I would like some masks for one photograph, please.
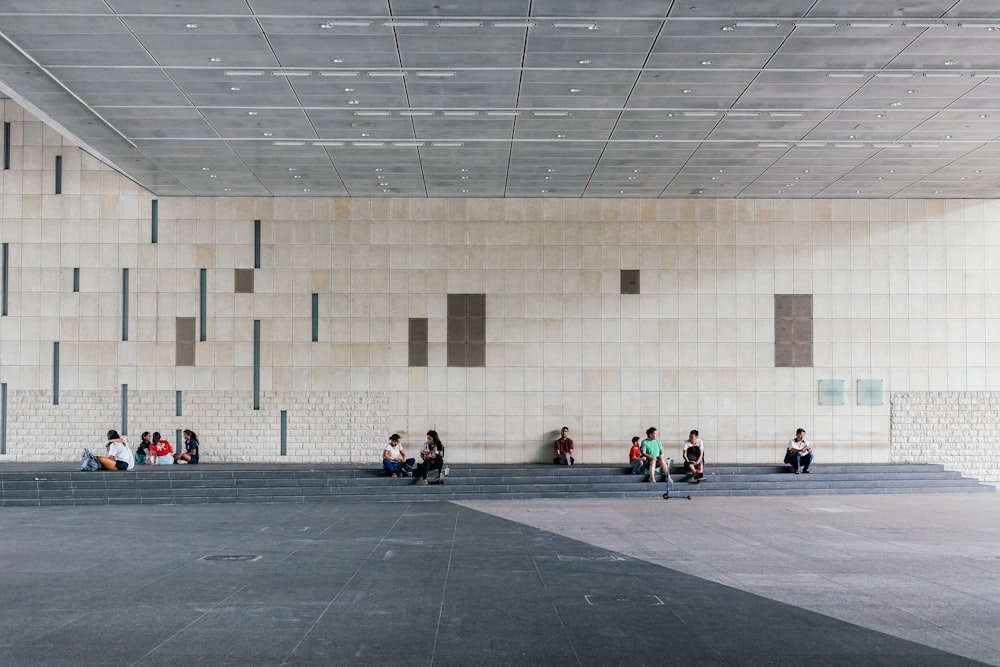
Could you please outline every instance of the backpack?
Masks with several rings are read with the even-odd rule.
[[[88,449],[84,449],[81,457],[80,470],[85,471],[95,471],[99,470],[101,466],[94,455]]]

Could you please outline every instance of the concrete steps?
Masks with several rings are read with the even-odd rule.
[[[559,498],[571,497],[643,498],[663,496],[664,483],[651,484],[629,474],[624,466],[582,465],[567,467],[539,464],[509,465],[453,465],[446,484],[423,486],[408,478],[389,478],[373,467],[365,468],[316,464],[214,464],[141,467],[135,472],[80,472],[54,464],[1,464],[0,469],[0,506],[21,506],[360,501],[368,502],[397,501]],[[704,484],[689,484],[680,469],[671,470],[675,481],[671,489],[672,495],[717,496],[960,493],[994,492],[995,488],[936,465],[837,465],[815,466],[813,475],[792,475],[786,466],[710,465]]]

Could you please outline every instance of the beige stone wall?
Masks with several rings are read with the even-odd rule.
[[[15,124],[14,169],[3,172],[0,241],[9,244],[9,315],[0,318],[0,379],[11,391],[52,392],[52,342],[60,341],[60,393],[104,392],[115,399],[106,409],[117,415],[120,385],[133,392],[217,392],[247,406],[253,395],[253,320],[261,325],[260,389],[269,396],[385,395],[384,435],[398,430],[415,449],[428,427],[440,430],[453,462],[545,461],[560,426],[572,428],[582,462],[624,462],[629,439],[654,424],[673,451],[691,428],[700,429],[711,462],[777,462],[796,427],[807,428],[821,462],[890,461],[890,392],[1000,390],[1000,252],[1000,203],[994,201],[854,200],[608,200],[160,198],[158,243],[150,243],[151,195],[49,131],[6,100],[3,113]],[[814,367],[774,368],[774,294],[813,294]],[[447,294],[486,294],[486,367],[447,367]],[[176,317],[199,318],[199,269],[207,271],[207,341],[196,343],[196,365],[176,366]],[[428,319],[428,367],[408,367],[408,318]],[[254,219],[262,220],[262,267],[254,271],[254,294],[235,294],[235,270],[254,268]],[[883,378],[888,395],[883,405],[858,406],[857,380]],[[820,406],[816,388],[821,379],[843,379],[847,389],[844,405]],[[232,431],[207,417],[185,423],[201,434],[206,446],[227,441]],[[243,445],[263,457],[276,449],[275,432],[261,426]],[[129,341],[121,341],[122,269],[129,268]],[[170,399],[164,415],[144,414],[135,432],[175,423]],[[622,269],[640,269],[641,294],[620,294]],[[64,195],[50,195],[53,155],[63,154]],[[319,341],[311,341],[311,293],[319,294]],[[6,461],[24,457],[26,444],[8,434]],[[320,443],[328,434],[319,424],[295,436]],[[80,268],[80,293],[72,293],[72,269]],[[377,451],[383,440],[371,434],[365,452]],[[265,402],[263,410],[295,409]]]

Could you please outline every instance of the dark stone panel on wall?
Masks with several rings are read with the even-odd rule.
[[[409,331],[408,340],[409,350],[408,365],[411,367],[426,367],[428,364],[428,318],[409,318]]]
[[[485,324],[486,310],[484,294],[449,294],[447,316],[447,365],[453,367],[485,367]]]
[[[175,366],[194,366],[196,357],[195,353],[196,343],[196,318],[192,317],[178,317],[176,320],[176,332],[175,341],[176,349]]]
[[[620,279],[620,294],[640,294],[640,271],[637,269],[622,269]]]
[[[811,367],[813,363],[813,296],[809,294],[775,294],[774,299],[774,354],[776,367]]]
[[[235,293],[254,293],[254,269],[235,269],[234,286]]]

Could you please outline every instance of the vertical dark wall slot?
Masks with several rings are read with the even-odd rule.
[[[318,342],[319,338],[319,293],[312,293],[312,307],[311,311],[312,325],[312,342]]]
[[[128,433],[128,384],[121,384],[121,434],[124,435]]]
[[[175,460],[177,455],[183,451],[183,444],[182,429],[175,429],[174,452]]]
[[[178,390],[175,393],[175,416],[182,417],[182,391]]]
[[[261,268],[261,232],[262,228],[261,224],[261,220],[254,220],[254,268]]]
[[[154,199],[151,203],[151,243],[155,244],[158,243],[158,200]]]
[[[3,127],[3,169],[8,171],[11,167],[11,122],[4,122]]]
[[[129,269],[125,267],[122,271],[122,341],[128,341],[128,322],[129,314],[128,310],[129,300],[129,293],[128,289],[129,281]]]
[[[287,410],[280,410],[280,456],[287,456]]]
[[[8,286],[9,266],[9,243],[2,243],[2,259],[0,259],[0,293],[0,316],[8,316],[8,294],[9,290]]]
[[[199,296],[199,340],[203,342],[207,340],[207,269],[200,269],[199,284],[200,293]]]
[[[72,292],[76,293],[80,292],[80,268],[76,266],[73,270],[73,279]]]
[[[53,345],[53,378],[52,376],[53,384],[53,405],[59,405],[59,342],[54,342]]]
[[[175,321],[175,366],[196,366],[196,321],[194,317],[178,317]]]
[[[62,156],[58,154],[55,158],[55,189],[54,194],[62,194]]]
[[[260,320],[254,320],[253,329],[253,410],[260,410]]]
[[[6,442],[7,420],[7,383],[0,383],[0,455],[4,455],[7,453]]]
[[[408,365],[411,367],[428,367],[428,318],[409,318],[408,339]]]

